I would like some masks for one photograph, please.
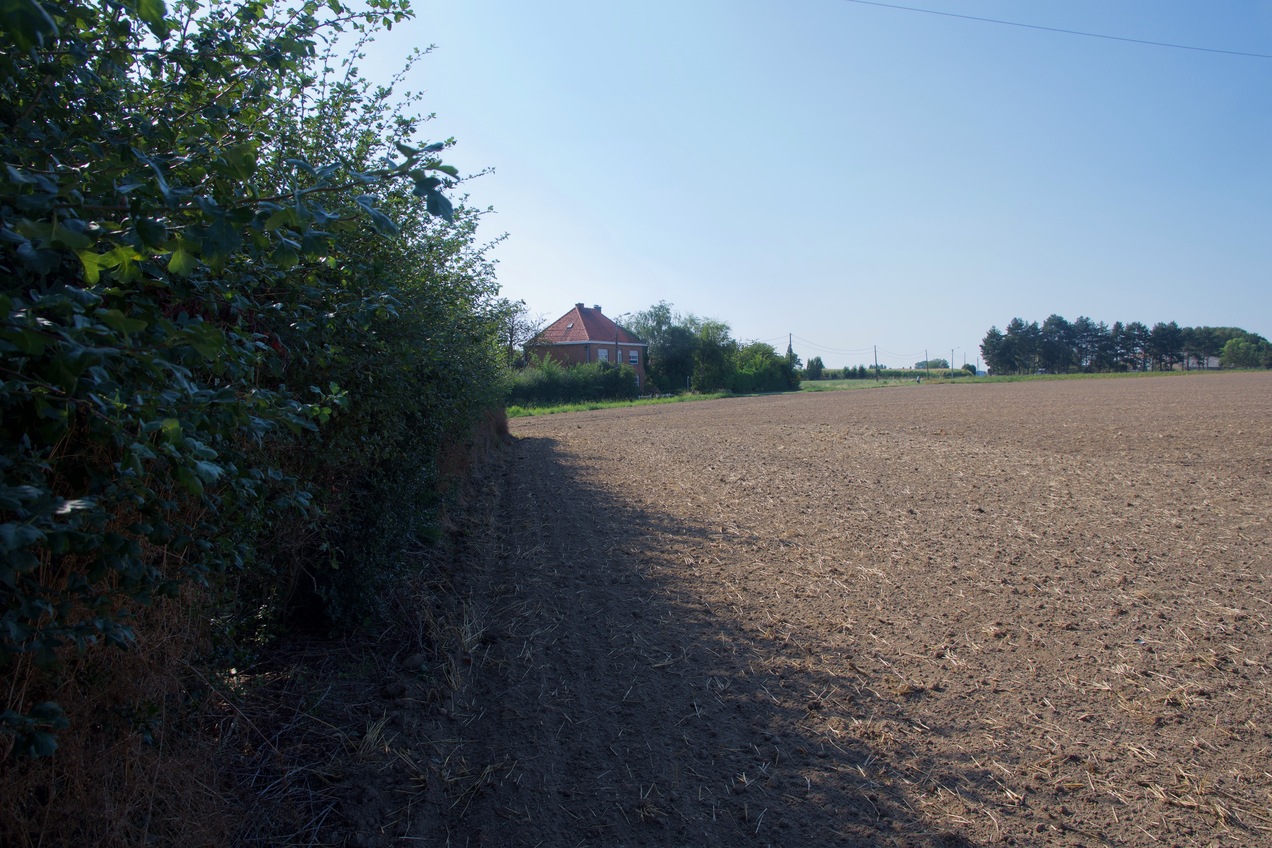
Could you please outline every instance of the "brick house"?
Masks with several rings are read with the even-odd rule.
[[[604,315],[599,304],[589,308],[578,302],[571,310],[548,326],[526,345],[527,358],[532,360],[539,356],[546,356],[564,365],[570,365],[597,362],[621,363],[631,366],[636,373],[639,386],[643,388],[646,382],[645,364],[647,345]]]

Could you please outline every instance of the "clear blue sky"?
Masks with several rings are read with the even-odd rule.
[[[431,138],[458,138],[449,160],[465,171],[495,170],[465,186],[474,205],[495,207],[484,234],[510,236],[496,251],[503,292],[551,320],[581,300],[614,316],[667,300],[683,311],[728,322],[739,340],[766,339],[783,351],[789,332],[802,359],[820,354],[829,367],[870,363],[877,344],[880,363],[903,367],[929,355],[974,362],[986,330],[1016,317],[1041,321],[1048,316],[1241,327],[1272,336],[1272,60],[1134,44],[830,0],[653,0],[619,3],[573,0],[418,0],[416,20],[381,39],[363,66],[371,77],[386,78],[413,46],[438,46],[410,75],[407,88],[426,89]],[[1226,50],[1272,54],[1272,0],[897,0],[903,5],[1035,25]]]

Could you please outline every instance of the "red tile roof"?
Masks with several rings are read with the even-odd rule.
[[[617,325],[602,313],[599,307],[587,308],[580,303],[545,329],[533,340],[530,344],[554,344],[592,342],[632,345],[645,345],[638,338]]]

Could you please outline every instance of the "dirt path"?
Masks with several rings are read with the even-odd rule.
[[[550,846],[721,845],[1262,845],[1272,843],[1272,703],[1269,698],[1272,465],[1272,376],[1238,375],[895,389],[724,401],[521,420],[457,529],[452,606],[440,611],[426,656],[408,657],[380,734],[382,757],[370,749],[359,844]]]

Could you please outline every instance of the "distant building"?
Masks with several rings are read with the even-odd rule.
[[[571,310],[548,326],[526,345],[527,359],[545,356],[564,365],[604,362],[627,364],[636,372],[639,387],[644,387],[646,378],[645,364],[647,349],[646,344],[602,314],[601,306],[585,307],[583,303],[577,303]]]
[[[1189,354],[1179,366],[1184,370],[1216,370],[1221,368],[1219,356],[1198,356]]]

